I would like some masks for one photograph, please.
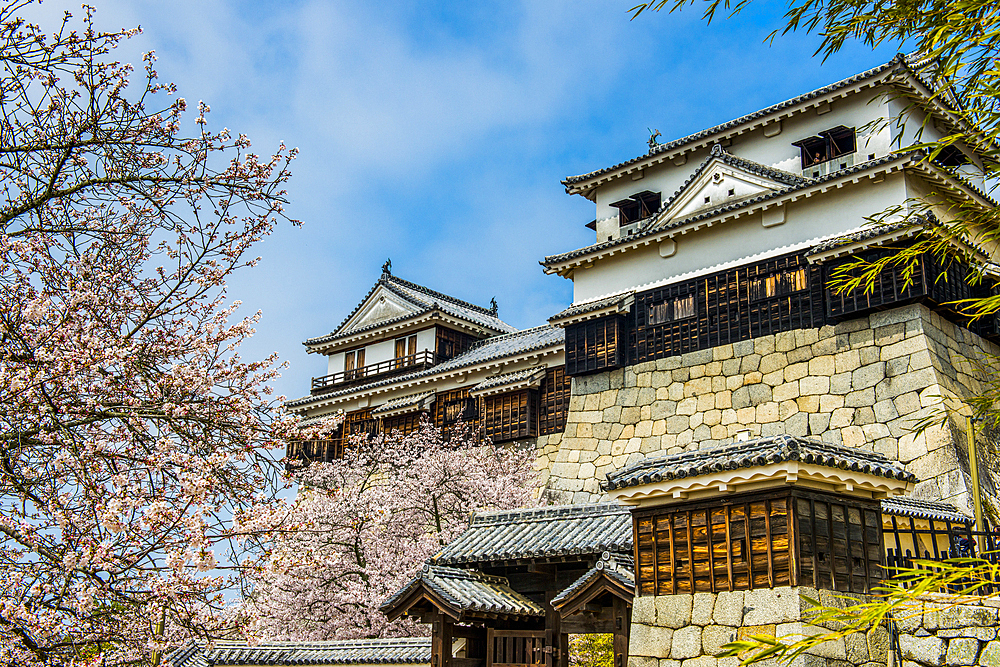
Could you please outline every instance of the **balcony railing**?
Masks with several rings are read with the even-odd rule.
[[[343,439],[324,439],[322,440],[307,440],[293,441],[288,444],[286,454],[289,461],[296,461],[301,464],[307,464],[313,462],[329,462],[343,457]]]
[[[431,350],[425,350],[411,355],[384,361],[349,370],[343,371],[312,379],[311,388],[311,394],[320,394],[340,387],[363,383],[378,378],[420,370],[436,364],[436,354]]]

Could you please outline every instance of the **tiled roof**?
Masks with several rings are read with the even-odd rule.
[[[499,319],[492,310],[452,297],[389,274],[384,273],[360,302],[332,333],[306,340],[304,344],[308,346],[318,345],[351,335],[380,327],[438,309],[451,315],[499,332],[514,332],[515,328]],[[344,328],[380,286],[388,290],[414,307],[417,312],[378,322],[368,326],[344,332]]]
[[[634,291],[630,290],[629,291],[598,299],[573,305],[549,318],[549,323],[555,323],[562,320],[567,320],[596,311],[612,308],[623,309],[628,300],[633,297]]]
[[[585,573],[557,595],[551,601],[552,606],[558,609],[564,603],[599,577],[605,575],[615,580],[628,589],[634,590],[635,585],[634,564],[631,555],[622,554],[612,554],[606,551],[597,563]]]
[[[412,638],[310,642],[271,642],[249,645],[244,642],[218,641],[209,645],[193,642],[173,652],[165,659],[173,667],[212,667],[216,665],[278,666],[293,665],[348,665],[403,664],[416,665],[429,664],[431,657],[431,638],[418,637]]]
[[[741,170],[769,179],[783,185],[794,187],[814,183],[815,179],[804,177],[730,154],[722,147],[716,144],[710,154],[677,190],[643,226],[643,229],[655,227],[661,214],[669,209],[691,186],[708,167],[712,163],[718,161]],[[731,200],[730,204],[743,201],[742,197],[738,200]]]
[[[727,131],[778,112],[880,75],[897,67],[904,66],[907,61],[906,56],[899,54],[887,63],[823,87],[735,119],[706,129],[679,139],[654,146],[645,154],[615,165],[588,173],[567,178],[562,181],[568,192],[572,185],[593,179],[643,161],[654,155],[674,150],[680,147]]]
[[[294,407],[306,405],[312,402],[383,386],[405,382],[494,360],[564,344],[564,331],[548,324],[512,333],[499,335],[480,341],[464,353],[449,360],[426,369],[409,374],[385,378],[362,386],[352,387],[315,396],[308,396],[286,402],[287,407]]]
[[[917,477],[904,469],[901,464],[878,454],[857,449],[834,446],[817,440],[784,435],[779,435],[708,449],[646,459],[626,469],[608,474],[604,489],[611,490],[632,487],[671,479],[691,477],[729,470],[762,466],[792,461],[861,472],[875,476],[904,481],[915,482]]]
[[[911,154],[890,154],[877,159],[863,162],[829,174],[779,189],[766,191],[756,196],[735,200],[710,209],[700,211],[689,217],[673,220],[665,225],[658,226],[655,215],[643,230],[632,235],[599,243],[563,253],[547,257],[539,263],[545,267],[587,255],[604,251],[619,246],[630,244],[647,237],[735,210],[748,207],[769,200],[779,198],[799,190],[822,184],[826,182],[896,162],[912,161],[915,157]]]
[[[426,399],[435,396],[435,392],[423,392],[409,395],[393,399],[382,405],[375,408],[371,411],[372,416],[380,416],[420,406]]]
[[[512,390],[532,386],[537,386],[546,373],[546,367],[533,367],[517,371],[488,377],[482,382],[473,387],[471,391],[472,395],[495,393],[499,390]]]
[[[924,500],[908,497],[899,496],[881,500],[881,510],[883,514],[900,516],[965,524],[971,524],[974,520],[960,511],[953,505],[941,502]]]
[[[632,522],[628,507],[613,503],[558,506],[478,514],[473,517],[469,528],[432,559],[436,563],[452,565],[555,558],[572,555],[595,556],[605,551],[628,551],[632,545]]]
[[[486,575],[480,572],[436,565],[425,565],[421,571],[405,586],[379,607],[384,612],[389,612],[417,588],[424,586],[439,596],[457,613],[471,612],[526,617],[544,617],[546,613],[544,608],[528,598],[510,588],[508,580],[503,577]]]
[[[819,243],[806,253],[806,256],[812,256],[830,251],[840,247],[853,244],[876,239],[880,237],[909,229],[918,232],[923,222],[914,220],[889,224],[867,226],[849,233]]]

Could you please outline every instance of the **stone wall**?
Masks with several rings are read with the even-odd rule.
[[[870,449],[904,463],[921,481],[913,495],[969,508],[964,423],[932,428],[916,438],[910,433],[915,420],[941,413],[942,397],[963,397],[980,389],[975,368],[966,359],[999,352],[997,347],[920,305],[910,305],[819,329],[796,330],[631,366],[624,369],[574,378],[566,432],[538,444],[541,481],[551,502],[592,502],[603,497],[599,485],[607,474],[656,453],[673,453],[730,443],[736,439],[784,434],[819,437],[833,444]]]
[[[997,625],[1000,620],[1000,598],[986,599],[982,604],[951,607],[941,604],[925,603],[897,614],[896,624],[899,629],[899,646],[903,661],[902,667],[953,667],[979,665],[986,667],[1000,667],[1000,642]]]
[[[780,587],[747,591],[637,597],[634,602],[630,635],[628,667],[738,667],[738,657],[716,658],[722,646],[736,639],[754,635],[785,636],[809,632],[811,628],[802,624],[803,613],[812,606],[805,598],[818,599],[825,604],[838,604],[832,593],[803,587]],[[869,667],[885,667],[890,645],[888,632],[880,628],[869,636],[859,635],[821,644],[810,654],[796,661],[795,666],[810,667],[821,664],[830,667],[864,666]],[[776,667],[773,660],[761,664],[766,667]]]
[[[812,605],[806,598],[818,600],[824,605],[842,607],[852,600],[840,594],[803,587],[780,587],[750,591],[636,597],[634,603],[629,644],[629,667],[738,667],[738,658],[715,658],[723,645],[736,639],[753,635],[792,636],[825,631],[800,623]],[[977,604],[951,606],[941,603],[919,602],[894,614],[899,643],[895,646],[887,629],[880,627],[867,634],[861,633],[821,644],[797,661],[792,667],[886,667],[1000,667],[1000,640],[997,627],[1000,622],[1000,598],[991,598]],[[774,660],[761,663],[765,667],[777,667]]]

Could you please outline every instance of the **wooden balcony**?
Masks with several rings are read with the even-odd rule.
[[[311,394],[315,395],[324,393],[339,388],[362,384],[370,381],[425,369],[435,364],[437,360],[435,353],[431,350],[425,350],[414,354],[381,362],[320,377],[313,377],[311,385]]]
[[[329,462],[343,457],[343,438],[335,439],[291,441],[287,446],[286,455],[290,463],[294,461],[301,465],[306,465],[313,462]]]

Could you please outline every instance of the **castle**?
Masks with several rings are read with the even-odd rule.
[[[961,419],[912,435],[914,424],[982,389],[972,360],[997,352],[995,324],[963,319],[947,303],[977,294],[956,265],[941,266],[932,255],[923,257],[913,275],[887,270],[870,290],[841,293],[827,284],[837,267],[856,257],[871,259],[907,242],[920,228],[905,224],[914,203],[944,189],[989,207],[980,157],[959,143],[932,161],[897,149],[944,135],[954,121],[943,96],[934,96],[919,61],[901,56],[879,67],[698,133],[649,148],[642,156],[563,181],[567,192],[595,202],[595,244],[544,258],[544,271],[573,280],[574,303],[541,326],[518,332],[498,318],[496,310],[471,304],[395,277],[388,268],[355,310],[331,334],[306,340],[307,351],[328,356],[327,375],[313,379],[311,394],[287,404],[306,420],[343,410],[346,420],[339,438],[305,444],[291,454],[313,460],[337,456],[346,433],[415,428],[422,413],[443,427],[460,417],[477,422],[495,442],[532,442],[537,449],[541,488],[552,503],[594,502],[606,497],[599,486],[608,474],[653,455],[706,449],[747,439],[785,434],[881,453],[918,477],[913,497],[971,507],[968,455]],[[889,225],[871,226],[865,219],[897,206]],[[994,484],[984,471],[981,485],[992,495]],[[906,123],[890,122],[903,113]]]
[[[716,658],[722,645],[741,637],[814,631],[803,624],[810,600],[843,605],[837,594],[868,595],[891,567],[923,554],[938,559],[955,553],[957,537],[970,549],[996,547],[982,525],[972,532],[970,491],[979,483],[991,508],[998,493],[989,470],[972,477],[978,448],[960,416],[984,385],[982,362],[998,353],[1000,331],[994,318],[970,321],[954,309],[954,300],[989,295],[991,287],[964,281],[966,266],[924,253],[909,270],[890,266],[866,289],[839,291],[831,280],[848,261],[885,257],[949,214],[934,195],[945,191],[982,208],[997,205],[984,191],[983,162],[969,147],[957,143],[933,159],[899,149],[947,135],[956,122],[954,102],[928,79],[920,59],[899,56],[882,66],[695,134],[658,145],[632,160],[563,181],[567,192],[595,202],[594,244],[544,258],[543,270],[574,281],[574,302],[540,326],[518,332],[499,318],[497,308],[474,305],[394,276],[388,261],[374,287],[336,329],[306,342],[307,351],[328,356],[326,374],[313,379],[310,394],[287,404],[306,423],[343,410],[343,425],[331,439],[294,443],[287,454],[303,462],[337,459],[351,434],[415,430],[424,416],[445,430],[460,419],[473,423],[494,441],[536,448],[542,508],[482,514],[381,607],[390,619],[411,615],[430,625],[431,639],[183,650],[181,664],[250,664],[304,662],[428,664],[432,667],[567,667],[569,634],[611,633],[614,667],[737,667],[739,658]],[[997,606],[928,608],[871,632],[826,643],[794,660],[797,667],[900,664],[993,665],[1000,659]],[[888,224],[872,225],[867,220],[886,211]],[[991,249],[964,248],[983,259]],[[917,421],[937,423],[915,434]]]

